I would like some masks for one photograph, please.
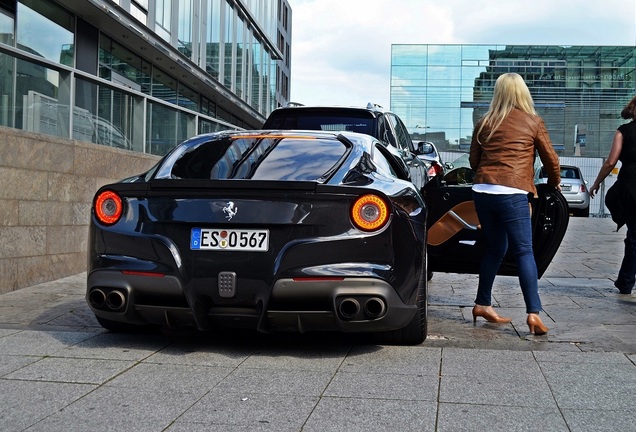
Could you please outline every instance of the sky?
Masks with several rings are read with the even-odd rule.
[[[370,101],[390,109],[390,70],[391,44],[461,44],[572,45],[636,45],[636,0],[349,0],[288,0],[292,9],[291,84],[290,101],[310,105],[365,106]]]

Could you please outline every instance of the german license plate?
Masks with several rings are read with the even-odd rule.
[[[191,229],[191,250],[198,250],[240,251],[249,251],[264,252],[268,250],[269,242],[269,230],[235,229],[196,228]]]
[[[571,191],[571,185],[561,185],[561,190],[564,191]]]

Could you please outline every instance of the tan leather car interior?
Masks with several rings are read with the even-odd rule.
[[[428,235],[427,244],[433,246],[437,246],[445,242],[457,233],[463,229],[476,230],[480,228],[475,206],[473,201],[465,201],[455,206],[430,227],[428,231]]]
[[[437,246],[445,242],[457,233],[463,229],[476,230],[481,228],[473,201],[466,201],[457,205],[450,210],[436,222],[433,226],[429,228],[428,233],[427,244],[433,246]],[[532,214],[532,204],[529,203],[530,216]]]

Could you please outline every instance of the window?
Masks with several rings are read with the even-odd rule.
[[[374,120],[370,118],[351,116],[345,114],[341,115],[334,115],[290,110],[282,114],[275,114],[270,116],[265,127],[272,129],[298,129],[313,130],[336,131],[348,131],[374,135],[373,130]]]
[[[192,58],[193,50],[193,17],[193,7],[192,0],[180,0],[178,3],[179,11],[178,34],[178,43],[177,48],[183,55],[190,59]]]
[[[18,3],[17,20],[17,45],[24,50],[40,56],[48,60],[68,66],[74,66],[74,35],[72,31],[74,27],[74,16],[51,2],[43,1],[24,0]]]
[[[100,40],[99,63],[99,75],[101,78],[108,79],[115,83],[149,94],[150,94],[150,64],[124,46],[121,45],[102,34]]]
[[[382,145],[378,143],[374,152],[373,153],[372,159],[379,171],[380,171],[386,175],[389,175],[397,178],[398,176],[396,172],[387,159],[381,152],[381,150],[377,147]]]
[[[150,102],[148,104],[146,124],[146,152],[157,155],[164,155],[179,142],[176,134],[177,128],[177,112],[166,106],[158,103]]]
[[[164,39],[168,41],[170,40],[171,24],[172,0],[156,0],[156,12],[155,16],[156,26],[156,33]]]
[[[413,145],[409,134],[405,127],[396,115],[388,115],[388,119],[393,127],[398,142],[397,144],[399,149],[413,152]]]
[[[1,4],[0,6],[0,42],[5,44],[12,45],[14,44],[14,24],[15,26],[14,18],[15,14],[14,11],[5,10]]]
[[[245,50],[247,45],[244,43],[245,35],[245,24],[242,16],[239,15],[236,20],[236,33],[235,37],[236,49],[236,57],[235,62],[236,66],[235,81],[235,92],[239,98],[245,99],[246,74],[245,71]]]
[[[233,7],[226,3],[225,12],[225,20],[224,49],[224,65],[223,82],[224,86],[230,89],[232,88],[232,82],[234,59],[233,43],[234,37],[234,11]]]
[[[180,154],[174,155],[159,170],[157,178],[203,179],[245,179],[299,181],[323,181],[325,176],[338,164],[347,150],[347,146],[336,139],[321,139],[290,137],[262,137],[238,136],[220,138],[207,142],[195,144],[190,148],[183,147]]]

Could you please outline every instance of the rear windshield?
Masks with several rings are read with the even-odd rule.
[[[580,179],[580,173],[578,169],[566,167],[561,167],[560,172],[560,176],[563,180],[563,178],[568,179]],[[541,178],[545,178],[547,177],[547,173],[544,167],[541,170]]]
[[[301,130],[346,131],[357,132],[375,136],[374,129],[374,118],[365,117],[352,115],[344,112],[340,116],[337,112],[326,114],[291,110],[290,112],[284,112],[273,114],[267,121],[263,127],[267,129],[275,129],[288,130],[292,129]]]
[[[287,137],[267,135],[247,135],[243,136],[228,136],[189,146],[184,145],[167,158],[155,178],[190,179],[213,179],[217,180],[234,179],[309,181],[321,181],[332,171],[347,151],[347,146],[336,139],[308,137]]]
[[[577,169],[567,168],[563,168],[562,166],[560,174],[561,178],[579,179],[580,177],[579,172]]]

